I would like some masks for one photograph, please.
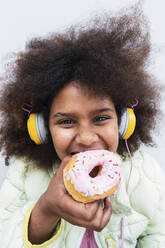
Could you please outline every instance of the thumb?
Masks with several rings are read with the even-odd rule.
[[[60,165],[60,166],[56,172],[55,176],[58,177],[59,180],[63,182],[63,171],[67,164],[71,161],[72,157],[73,156],[66,156],[62,161]]]
[[[62,161],[59,167],[55,173],[50,183],[50,188],[52,187],[54,189],[58,187],[58,189],[60,189],[64,192],[66,192],[63,179],[63,170],[68,163],[71,159],[73,157],[69,156],[66,156]]]
[[[68,156],[64,159],[61,165],[61,167],[63,170],[63,176],[67,174],[67,173],[70,169],[73,164],[74,166],[75,161],[76,163],[77,156],[76,155],[72,157]],[[66,169],[66,163],[67,161],[67,165],[68,165]],[[64,165],[63,163],[64,161]]]
[[[62,161],[59,169],[63,170],[66,166],[71,160],[73,157],[70,155],[69,155],[65,157]]]

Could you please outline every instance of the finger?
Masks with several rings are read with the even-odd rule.
[[[110,198],[108,197],[107,196],[104,200],[103,216],[102,219],[101,226],[104,227],[107,225],[111,217],[112,213],[112,207],[110,202]]]
[[[53,180],[58,180],[58,187],[62,186],[63,191],[66,192],[63,181],[63,170],[68,163],[71,159],[71,156],[66,156],[61,163],[60,166],[56,172],[54,176]]]
[[[81,226],[86,227],[84,228],[92,229],[97,231],[101,231],[105,225],[102,225],[103,213],[104,212],[103,207],[103,200],[100,200],[93,203],[85,204],[75,201],[75,203],[78,207],[78,210],[81,211],[81,206],[83,209],[86,208],[86,210],[82,216],[82,213],[79,214],[77,211],[78,215],[77,217],[76,214],[75,205],[72,207],[71,205],[72,211],[70,212],[66,211],[66,207],[62,206],[64,207],[64,211],[61,207],[60,209],[60,213],[59,215],[64,219],[74,225]],[[95,208],[95,215],[93,211],[92,215],[89,214],[90,211],[94,206]]]
[[[91,222],[90,225],[90,229],[97,231],[101,231],[102,229],[102,221],[104,212],[103,211],[103,200],[99,200],[98,203],[98,208],[96,212],[96,214],[94,218]]]
[[[72,224],[75,225],[83,227],[89,229],[97,230],[97,226],[96,229],[94,224],[93,226],[93,221],[96,217],[96,216],[92,218],[94,219],[90,220],[87,220],[82,218],[78,218],[74,216],[70,215],[66,215],[65,212],[63,218]]]
[[[69,162],[70,161],[72,157],[70,156],[66,156],[62,161],[58,170],[56,171],[59,172],[63,172],[63,170]]]
[[[74,205],[72,206],[71,204],[71,211],[66,210],[66,206],[63,205],[62,208],[59,208],[59,213],[58,213],[60,217],[61,217],[72,224],[85,227],[85,228],[89,228],[93,227],[92,224],[93,220],[94,220],[96,215],[94,213],[97,212],[98,207],[99,207],[98,203],[91,204],[91,206],[87,208],[84,206],[89,204],[85,204],[77,202],[73,200],[74,201]],[[94,207],[96,207],[96,211],[94,212],[93,211]],[[89,214],[91,210],[92,208],[92,214]],[[75,207],[76,206],[79,208],[75,209]]]
[[[93,221],[91,228],[92,229],[96,231],[100,231],[106,226],[110,219],[112,211],[110,202],[108,198],[105,199],[100,201],[100,204],[98,209],[94,220]],[[104,208],[103,205],[103,201],[104,203]]]
[[[63,198],[62,201],[66,212],[70,213],[72,216],[76,216],[78,218],[82,220],[89,221],[90,221],[94,218],[98,208],[99,207],[97,202],[88,203],[86,204],[79,202],[75,200],[70,196],[66,194]]]

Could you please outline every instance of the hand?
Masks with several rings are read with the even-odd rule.
[[[103,199],[105,200],[101,200],[86,204],[75,201],[67,192],[64,185],[63,180],[63,170],[64,168],[71,158],[72,157],[66,157],[62,162],[60,166],[50,183],[47,190],[43,196],[43,200],[44,212],[49,216],[53,218],[62,218],[74,225],[85,227],[85,228],[100,231],[106,226],[110,219],[112,212],[111,204],[108,198]],[[104,201],[104,208],[103,205],[103,201]]]

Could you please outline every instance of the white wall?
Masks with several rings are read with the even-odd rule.
[[[11,53],[23,49],[26,41],[35,36],[45,35],[50,32],[59,31],[72,24],[88,19],[96,13],[100,13],[104,10],[109,10],[116,11],[131,4],[136,3],[137,0],[83,0],[46,0],[48,1],[40,0],[13,0],[15,1],[8,0],[2,1],[1,0],[0,15],[0,71],[4,71],[5,60],[9,55]],[[151,29],[151,36],[154,50],[153,51],[153,60],[149,69],[159,79],[162,84],[165,84],[164,62],[165,58],[165,30],[164,26],[165,22],[165,2],[162,0],[147,0],[142,2],[141,0],[144,11],[149,18]],[[163,156],[165,141],[165,131],[164,122],[161,127],[159,136],[156,133],[156,141],[158,145],[158,149],[149,149],[149,152],[152,153],[159,162],[165,172],[164,156]],[[6,169],[4,167],[4,162],[2,156],[0,156],[0,183],[1,183],[6,173]],[[161,106],[163,109],[163,102]]]

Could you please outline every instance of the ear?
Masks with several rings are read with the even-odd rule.
[[[132,108],[124,108],[123,111],[121,118],[120,124],[119,127],[119,137],[122,139],[129,139],[129,138],[133,133],[135,129],[136,123],[136,117]]]
[[[27,127],[29,135],[31,139],[32,140],[38,145],[45,143],[46,143],[47,139],[47,127],[46,129],[44,118],[42,114],[40,113],[31,113],[29,117],[27,123]]]

